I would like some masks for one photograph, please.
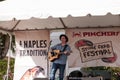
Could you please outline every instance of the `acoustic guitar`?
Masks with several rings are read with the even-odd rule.
[[[48,58],[50,62],[51,60],[51,62],[59,58],[60,54],[64,54],[64,52],[62,52],[59,50],[53,50],[53,51],[48,53]]]

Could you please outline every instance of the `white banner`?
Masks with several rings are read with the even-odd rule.
[[[66,32],[67,36],[68,34],[69,39],[69,43],[73,52],[69,57],[68,60],[68,64],[69,68],[76,67],[88,67],[101,66],[105,66],[120,67],[120,57],[119,59],[120,53],[119,54],[120,50],[119,48],[120,44],[120,28],[90,28],[88,29],[67,29]]]
[[[16,57],[15,61],[14,76],[14,80],[33,80],[35,78],[42,78],[47,77],[48,71],[47,72],[48,67],[47,58],[47,53],[49,41],[49,31],[47,30],[39,30],[35,31],[36,30],[32,31],[17,31],[15,32],[16,44]]]

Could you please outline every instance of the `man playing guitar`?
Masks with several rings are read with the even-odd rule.
[[[65,34],[61,34],[59,38],[61,42],[61,43],[58,44],[52,47],[51,46],[51,50],[59,50],[60,54],[61,53],[58,58],[57,58],[52,61],[52,65],[50,75],[50,80],[55,80],[55,75],[57,70],[59,69],[59,80],[63,80],[64,76],[64,71],[66,66],[67,56],[70,55],[71,51],[71,49],[69,45],[67,44],[68,40],[68,38]]]

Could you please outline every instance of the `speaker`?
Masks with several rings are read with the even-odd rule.
[[[76,71],[72,71],[69,75],[67,79],[68,80],[83,80],[80,78],[84,75],[78,70],[74,70]]]
[[[35,78],[32,80],[50,80],[47,78]]]

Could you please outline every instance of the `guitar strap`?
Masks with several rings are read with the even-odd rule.
[[[68,45],[65,45],[64,49],[60,52],[64,52],[66,49]]]

